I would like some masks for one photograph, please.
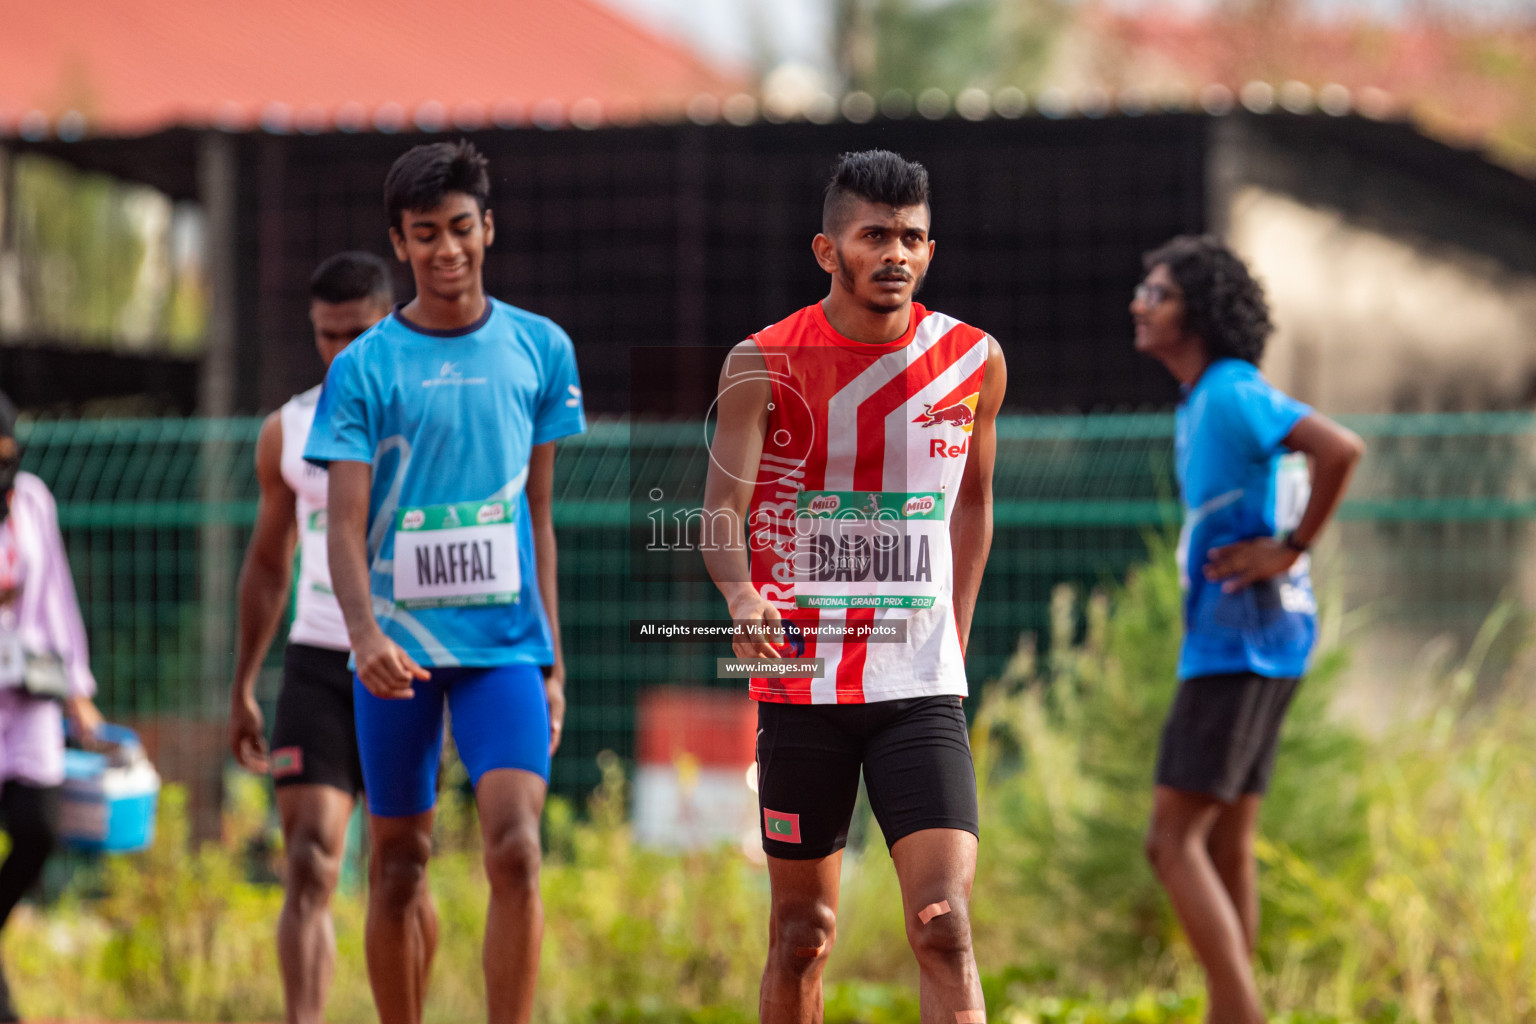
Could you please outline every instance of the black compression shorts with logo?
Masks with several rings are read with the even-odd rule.
[[[761,833],[766,854],[783,859],[818,859],[845,847],[862,768],[871,806],[889,848],[906,836],[923,829],[950,828],[980,834],[976,784],[966,724],[959,697],[950,695],[855,704],[800,704],[758,703],[757,759]]]
[[[354,716],[353,675],[348,667],[349,653],[291,642],[285,650],[282,685],[277,702],[271,745],[271,772],[275,785],[310,784],[328,785],[355,796],[364,790]]]

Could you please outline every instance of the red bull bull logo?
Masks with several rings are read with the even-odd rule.
[[[932,404],[925,404],[923,413],[912,421],[925,428],[943,426],[960,427],[967,435],[971,432],[975,417],[975,410],[979,397],[979,391],[954,403],[935,408]]]

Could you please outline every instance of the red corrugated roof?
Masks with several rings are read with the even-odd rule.
[[[592,0],[462,0],[441,4],[386,0],[50,0],[41,2],[5,3],[0,41],[0,132],[30,111],[40,111],[52,121],[77,110],[92,132],[141,133],[176,124],[248,124],[294,117],[304,127],[322,127],[339,116],[345,124],[440,116],[449,124],[499,113],[506,122],[544,102],[550,111],[587,100],[586,110],[637,112],[660,105],[679,107],[698,93],[725,95],[742,87],[744,75],[711,66],[684,48],[654,36]]]

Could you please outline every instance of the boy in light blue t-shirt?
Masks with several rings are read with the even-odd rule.
[[[1147,853],[1207,974],[1210,1021],[1263,1024],[1251,962],[1259,915],[1253,849],[1259,807],[1273,768],[1280,727],[1315,642],[1315,608],[1307,552],[1340,501],[1365,446],[1356,435],[1271,386],[1256,368],[1271,328],[1264,294],[1239,258],[1215,237],[1177,237],[1145,257],[1146,275],[1132,302],[1136,348],[1162,362],[1180,383],[1183,395],[1176,417],[1176,468],[1186,514],[1178,555],[1185,592],[1185,634],[1178,671],[1180,685],[1161,738]]]
[[[555,440],[585,430],[581,394],[571,340],[552,322],[484,295],[481,272],[484,253],[494,240],[487,162],[467,141],[418,146],[396,160],[385,181],[385,195],[394,252],[412,271],[417,294],[337,356],[326,379],[304,457],[329,469],[328,561],[355,658],[355,716],[369,812],[371,848],[367,948],[370,978],[381,1022],[418,1022],[438,925],[425,881],[445,705],[449,709],[457,749],[474,783],[491,893],[485,943],[487,997],[496,1019],[529,1020],[541,938],[539,820],[566,704],[555,583],[555,539],[550,514]]]

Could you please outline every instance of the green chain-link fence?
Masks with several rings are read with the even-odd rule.
[[[174,779],[218,770],[232,658],[234,580],[255,513],[254,447],[259,419],[47,422],[24,427],[25,465],[54,489],[88,628],[104,712],[167,732],[159,744],[162,769]],[[1526,597],[1536,585],[1526,554],[1536,502],[1532,471],[1536,416],[1521,414],[1356,417],[1348,420],[1371,446],[1337,527],[1319,552],[1321,591],[1358,626],[1356,665],[1375,701],[1392,700],[1435,637],[1463,644],[1502,596]],[[678,554],[679,575],[631,579],[631,550],[645,532],[644,509],[631,507],[630,496],[658,481],[698,485],[706,464],[700,426],[599,422],[585,436],[561,443],[554,512],[559,531],[561,604],[570,674],[567,738],[553,770],[556,789],[576,793],[595,782],[594,756],[604,748],[630,753],[637,690],[655,683],[734,684],[711,679],[720,647],[633,643],[629,623],[641,618],[722,618],[725,610],[711,586],[697,578],[697,554]],[[995,541],[975,620],[970,667],[973,689],[997,671],[1022,634],[1044,626],[1051,589],[1062,581],[1091,586],[1112,581],[1146,554],[1148,536],[1176,530],[1178,513],[1172,476],[1170,414],[1005,419],[999,426]],[[269,707],[278,680],[269,671],[259,692]]]

